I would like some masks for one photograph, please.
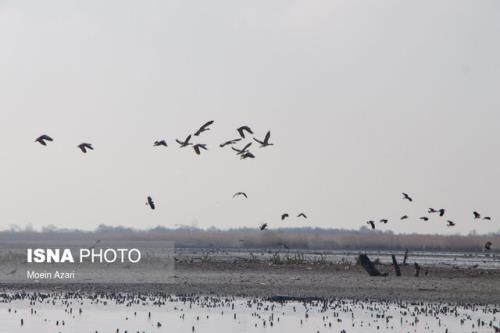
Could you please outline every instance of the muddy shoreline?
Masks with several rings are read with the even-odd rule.
[[[402,277],[397,277],[393,274],[392,267],[385,265],[379,268],[389,273],[388,277],[369,277],[360,266],[351,265],[310,263],[298,265],[274,265],[267,262],[246,263],[208,262],[200,262],[188,263],[177,263],[174,274],[167,283],[157,284],[77,284],[7,283],[0,284],[0,292],[34,292],[38,291],[55,292],[104,293],[116,293],[167,294],[193,296],[208,295],[268,298],[278,296],[287,298],[306,299],[335,299],[342,298],[384,301],[435,302],[489,304],[500,305],[500,270],[463,269],[436,267],[429,269],[428,274],[414,278],[414,269],[410,266],[402,267]]]

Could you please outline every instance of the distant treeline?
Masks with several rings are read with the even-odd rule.
[[[61,229],[49,226],[39,231],[14,229],[7,231],[0,232],[0,241],[13,240],[89,240],[89,244],[98,240],[141,240],[174,241],[177,248],[253,248],[257,249],[274,248],[283,248],[285,243],[290,249],[319,250],[402,250],[407,249],[415,251],[483,251],[485,242],[490,240],[493,244],[492,248],[495,253],[500,251],[500,233],[495,233],[484,235],[471,234],[467,235],[435,235],[413,234],[395,234],[390,231],[374,231],[363,228],[359,230],[310,228],[289,228],[261,231],[247,228],[224,230],[213,228],[208,229],[188,228],[169,229],[162,226],[147,230],[139,230],[123,227],[114,227],[101,225],[94,231],[88,231]]]

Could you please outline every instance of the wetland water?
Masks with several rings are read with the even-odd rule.
[[[67,294],[4,294],[0,299],[0,332],[35,332],[39,333],[72,332],[203,332],[342,332],[494,332],[492,325],[498,325],[500,315],[498,306],[456,305],[441,303],[408,303],[376,302],[345,300],[299,302],[295,301],[280,303],[251,298],[198,297],[193,298],[133,296],[113,294],[107,296]]]

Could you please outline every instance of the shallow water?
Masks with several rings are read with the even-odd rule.
[[[133,298],[125,296],[102,298],[80,298],[65,296],[52,296],[44,299],[32,297],[14,300],[4,299],[0,306],[0,332],[35,332],[39,333],[70,332],[194,332],[215,332],[219,333],[236,332],[415,332],[493,332],[492,323],[498,325],[500,314],[494,306],[453,306],[442,304],[418,303],[419,304],[366,302],[347,300],[338,300],[327,303],[319,302],[312,302],[305,304],[300,302],[274,303],[254,299],[206,297],[183,299],[173,297],[153,298]]]

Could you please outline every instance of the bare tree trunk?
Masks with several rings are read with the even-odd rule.
[[[406,248],[403,261],[402,265],[405,266],[407,265],[408,252],[408,248],[407,250]]]
[[[395,271],[397,277],[401,276],[401,273],[400,268],[397,262],[395,255],[391,255],[392,257],[392,261]]]
[[[360,254],[359,257],[359,261],[361,265],[370,276],[385,276],[388,274],[381,274],[375,266],[370,260],[366,254]]]
[[[418,277],[420,273],[420,269],[421,269],[418,263],[415,262],[414,264],[415,270],[415,277]]]

